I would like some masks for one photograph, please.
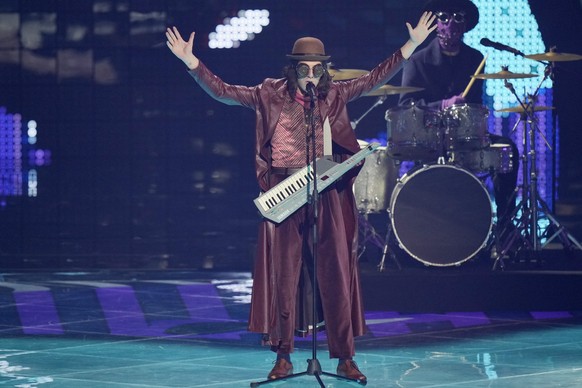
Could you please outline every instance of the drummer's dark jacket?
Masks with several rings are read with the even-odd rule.
[[[414,101],[417,105],[426,106],[436,109],[441,109],[441,100],[449,98],[462,93],[470,82],[472,76],[479,66],[483,58],[482,53],[462,42],[459,54],[452,56],[443,55],[437,37],[424,48],[414,53],[404,67],[402,77],[402,87],[421,87],[425,90],[411,93],[401,94],[398,105],[405,105]],[[483,80],[475,79],[465,99],[467,103],[482,104]]]

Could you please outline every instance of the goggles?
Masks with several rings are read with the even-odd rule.
[[[436,15],[438,20],[443,23],[448,23],[451,19],[456,23],[463,23],[465,20],[465,12],[456,12],[452,13],[446,12],[437,12]]]
[[[309,75],[310,69],[312,70],[314,79],[315,78],[319,78],[324,74],[325,70],[323,66],[324,65],[318,64],[316,65],[312,68],[306,64],[302,63],[296,66],[296,72],[299,79],[305,78]]]

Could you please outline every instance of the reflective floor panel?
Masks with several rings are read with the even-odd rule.
[[[174,272],[170,271],[128,272],[101,271],[72,273],[3,273],[0,285],[0,387],[246,387],[263,380],[273,365],[274,354],[260,345],[260,336],[245,331],[252,281],[250,273]],[[366,311],[368,334],[357,339],[357,363],[368,379],[367,387],[577,387],[582,385],[582,311],[480,311],[407,313],[403,311]],[[292,357],[296,373],[307,371],[307,360],[313,357],[311,337],[297,341],[298,348]],[[328,358],[324,333],[319,333],[316,355],[324,372],[335,373],[336,361]],[[309,374],[284,381],[263,385],[286,387],[320,387],[315,376]],[[327,387],[347,387],[359,385],[324,375],[321,379]]]

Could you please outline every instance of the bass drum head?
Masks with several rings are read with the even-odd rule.
[[[402,177],[393,192],[390,203],[390,207],[393,230],[401,248],[417,260],[427,265],[442,266],[451,266],[460,264],[472,258],[487,244],[492,227],[492,210],[490,197],[485,187],[479,179],[465,169],[451,165],[431,165],[419,168]]]

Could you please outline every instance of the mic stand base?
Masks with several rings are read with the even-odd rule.
[[[359,379],[353,379],[343,376],[323,371],[319,362],[317,359],[307,359],[308,366],[306,371],[274,379],[266,380],[259,382],[251,382],[250,387],[256,387],[267,384],[276,382],[283,381],[303,376],[315,376],[315,377],[321,388],[325,388],[325,385],[322,380],[320,376],[326,376],[345,381],[357,383],[363,386],[367,385],[367,381],[357,380]]]

